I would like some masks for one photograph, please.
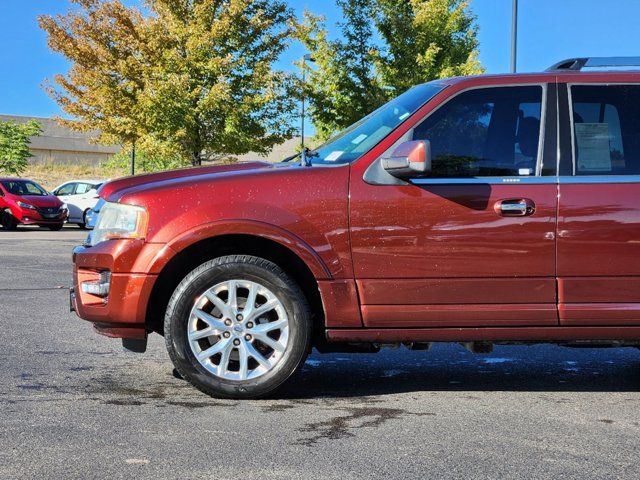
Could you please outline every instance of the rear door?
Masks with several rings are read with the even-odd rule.
[[[556,107],[555,84],[489,86],[458,91],[414,126],[406,139],[430,141],[433,154],[433,171],[430,177],[413,179],[406,185],[387,185],[373,184],[357,176],[352,177],[350,197],[352,253],[364,324],[369,327],[456,327],[557,325],[555,274],[555,234],[557,209],[556,148]]]
[[[561,111],[563,129],[563,159],[571,160],[565,163],[566,173],[560,177],[560,194],[558,228],[558,276],[559,316],[561,325],[591,326],[640,325],[640,84],[597,84],[580,82],[580,77],[575,77],[575,83],[568,81],[560,90],[566,93],[566,109]]]
[[[87,209],[92,207],[95,202],[95,197],[97,197],[95,190],[95,185],[89,183],[79,182],[74,197],[74,204],[76,204],[83,214],[86,209]]]

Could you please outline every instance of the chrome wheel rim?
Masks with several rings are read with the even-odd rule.
[[[243,381],[257,378],[272,370],[283,357],[288,344],[289,332],[289,322],[284,306],[275,294],[261,284],[247,280],[235,279],[216,284],[197,298],[190,313],[188,324],[188,338],[191,350],[198,361],[204,368],[215,376],[227,380]]]

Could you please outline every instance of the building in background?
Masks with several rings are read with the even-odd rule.
[[[255,153],[248,153],[237,157],[239,161],[247,161],[256,160],[272,162],[278,162],[296,153],[300,150],[300,136],[286,140],[281,145],[275,145],[269,154],[265,156],[261,156]],[[309,137],[305,137],[305,144],[310,147],[313,143],[313,139]]]
[[[113,146],[106,146],[94,143],[91,140],[97,136],[95,132],[91,133],[77,132],[60,125],[52,118],[33,117],[12,115],[0,115],[0,121],[12,121],[18,123],[24,123],[32,119],[39,122],[43,131],[40,136],[32,137],[30,148],[33,155],[28,162],[35,164],[97,165],[106,161],[114,154],[119,152],[121,147],[117,145]],[[239,161],[259,160],[277,162],[299,151],[300,137],[288,139],[282,145],[276,145],[268,155],[264,156],[254,153],[248,153],[237,157]],[[307,138],[306,143],[311,144],[312,140]]]
[[[95,133],[76,132],[60,125],[53,118],[45,118],[9,115],[0,115],[0,121],[12,121],[18,123],[24,123],[32,119],[39,122],[43,131],[41,135],[32,138],[30,147],[33,157],[29,159],[30,163],[39,164],[45,164],[49,163],[83,165],[96,165],[107,160],[111,156],[120,150],[120,146],[105,146],[94,143],[90,140],[95,137]]]

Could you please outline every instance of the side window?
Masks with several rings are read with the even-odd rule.
[[[23,187],[25,191],[24,195],[41,195],[43,194],[42,190],[32,183],[30,182],[23,182]]]
[[[415,128],[413,138],[417,140],[430,140],[432,152],[432,177],[453,178],[483,176],[535,176],[540,139],[540,125],[543,89],[539,86],[520,86],[516,87],[499,87],[471,90],[458,95],[442,106]]]
[[[573,85],[571,89],[573,128],[573,144],[576,175],[633,175],[640,174],[640,120],[637,115],[640,108],[640,86],[630,85]]]
[[[62,196],[73,195],[76,185],[76,183],[71,183],[66,185],[65,185],[57,190],[56,195],[58,196]]]
[[[93,187],[91,184],[83,183],[78,183],[76,189],[75,194],[84,194],[88,192]]]

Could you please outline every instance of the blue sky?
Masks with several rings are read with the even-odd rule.
[[[576,56],[607,56],[640,55],[640,29],[636,26],[640,13],[640,0],[520,0],[519,16],[518,71],[535,71],[543,69],[560,59]],[[44,80],[67,70],[68,66],[64,59],[48,51],[45,36],[37,27],[36,16],[43,13],[61,13],[69,8],[69,0],[1,0],[0,26],[0,113],[39,116],[49,116],[62,113],[41,87]],[[509,65],[509,55],[511,0],[471,0],[471,7],[478,19],[481,61],[489,73],[507,72]],[[325,14],[330,28],[341,16],[331,0],[289,0],[299,14],[305,8]],[[304,53],[300,45],[291,46],[281,63],[283,68],[293,68],[292,62]]]

